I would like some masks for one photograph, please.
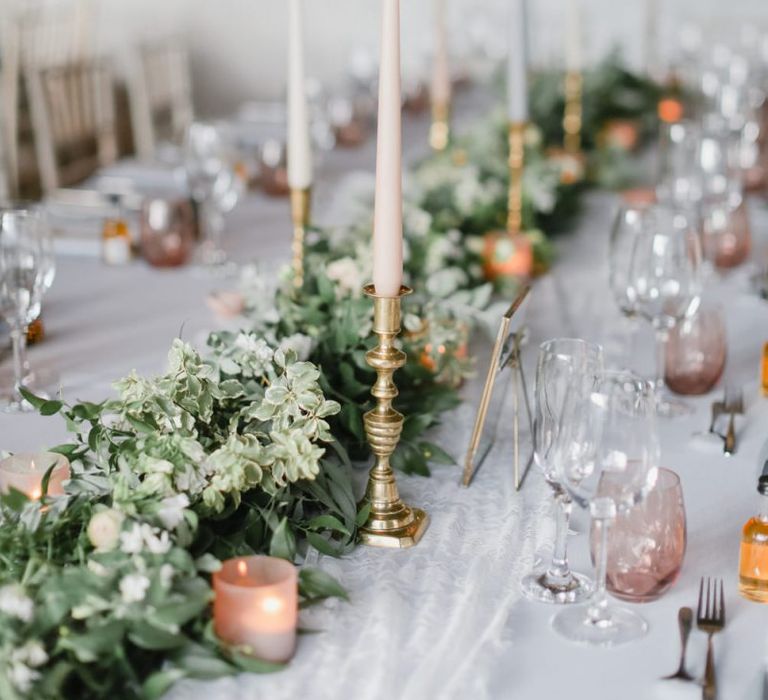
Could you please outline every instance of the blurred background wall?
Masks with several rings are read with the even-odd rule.
[[[285,40],[287,5],[283,0],[80,0],[93,18],[99,49],[114,55],[139,40],[175,34],[185,37],[190,45],[196,104],[202,114],[229,114],[243,99],[280,97],[285,81]],[[740,31],[732,17],[768,24],[768,0],[609,0],[580,0],[583,8],[586,60],[602,57],[613,45],[620,45],[629,62],[640,64],[643,55],[647,8],[655,5],[660,13],[659,52],[664,58],[678,43],[676,35],[688,22],[717,26],[720,36],[725,26],[734,32]],[[375,58],[378,44],[378,0],[305,0],[309,72],[330,86],[343,81],[353,59],[360,63]],[[452,51],[461,56],[482,49],[492,56],[505,52],[506,0],[449,0]],[[530,0],[533,62],[541,65],[560,61],[564,21],[568,0]],[[431,48],[431,0],[402,0],[403,72],[424,71]],[[53,0],[0,0],[0,12],[13,7],[57,3]]]

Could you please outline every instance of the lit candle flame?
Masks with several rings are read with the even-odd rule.
[[[247,566],[245,561],[244,560],[240,560],[237,565],[237,569],[238,573],[241,577],[245,577],[247,574]]]
[[[29,495],[32,500],[39,500],[42,496],[42,492],[41,487],[35,487],[31,492]]]
[[[283,608],[283,604],[282,600],[274,596],[270,596],[263,599],[262,604],[262,608],[265,613],[272,614],[276,614],[280,612]]]

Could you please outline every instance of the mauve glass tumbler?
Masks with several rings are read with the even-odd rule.
[[[624,512],[620,512],[608,533],[607,560],[607,589],[614,596],[630,602],[647,602],[657,599],[665,593],[677,579],[682,566],[687,542],[686,518],[681,484],[678,475],[671,470],[659,468],[657,484],[642,503]],[[601,487],[607,493],[611,491],[610,475],[605,473]],[[593,529],[591,539],[593,559],[595,550],[595,534]]]
[[[727,340],[725,323],[722,309],[718,306],[701,307],[692,317],[685,319],[670,331],[666,347],[665,380],[668,388],[678,394],[689,395],[698,395],[707,393],[715,386],[724,371],[727,353]]]

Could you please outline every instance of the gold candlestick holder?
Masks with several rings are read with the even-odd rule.
[[[448,146],[450,138],[450,106],[448,102],[437,102],[432,104],[432,122],[429,135],[429,142],[432,149],[437,152],[445,151]]]
[[[567,71],[565,78],[564,88],[565,96],[565,110],[563,119],[564,139],[564,148],[566,152],[572,155],[580,154],[581,148],[582,110],[582,91],[583,79],[580,71]]]
[[[370,506],[368,518],[360,530],[361,543],[372,546],[394,548],[406,548],[415,545],[422,537],[428,525],[428,516],[423,510],[407,506],[400,498],[395,476],[390,463],[391,456],[398,445],[402,431],[404,416],[393,408],[392,403],[399,393],[393,379],[394,372],[405,364],[407,355],[393,344],[400,331],[401,313],[401,298],[412,292],[406,287],[401,287],[398,297],[385,297],[377,295],[373,285],[366,285],[363,292],[374,300],[374,322],[373,331],[378,337],[378,345],[366,354],[366,361],[377,373],[377,379],[371,391],[377,402],[377,406],[365,414],[364,421],[367,438],[375,457],[375,463],[370,472],[363,503]]]
[[[293,187],[290,192],[291,216],[293,227],[292,257],[293,285],[296,290],[300,290],[304,283],[304,252],[306,231],[310,223],[311,200],[311,188],[298,189]]]
[[[508,161],[509,169],[509,182],[507,231],[511,234],[519,234],[522,229],[522,182],[524,163],[524,138],[526,126],[526,122],[509,122],[508,133],[509,157]]]

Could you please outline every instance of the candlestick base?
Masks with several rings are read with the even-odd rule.
[[[370,472],[365,495],[361,503],[370,507],[368,518],[359,531],[362,543],[371,546],[394,548],[405,548],[413,546],[420,540],[427,528],[429,520],[427,514],[421,509],[409,507],[400,498],[395,476],[390,464],[390,459],[400,439],[404,417],[391,406],[398,393],[393,378],[394,372],[406,363],[406,354],[393,344],[400,331],[401,309],[401,297],[411,293],[410,289],[402,286],[398,297],[383,297],[376,294],[373,285],[367,285],[363,292],[374,300],[374,333],[379,337],[379,344],[366,354],[366,361],[379,375],[370,393],[377,399],[377,406],[365,414],[364,419],[366,435],[375,457],[375,463]]]
[[[292,247],[292,259],[293,285],[296,290],[303,288],[304,278],[304,252],[306,231],[310,221],[311,199],[311,188],[299,189],[295,188],[290,191],[291,215],[294,232]]]

